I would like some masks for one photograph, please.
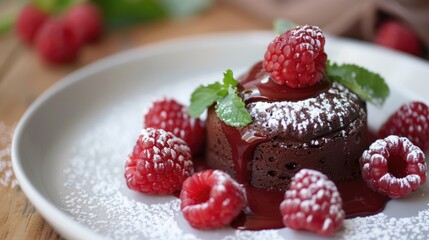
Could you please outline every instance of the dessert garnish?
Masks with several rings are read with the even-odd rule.
[[[194,173],[191,151],[187,144],[181,139],[169,132],[159,129],[147,128],[142,130],[140,135],[133,150],[125,164],[125,177],[128,187],[133,190],[145,193],[154,194],[169,194],[174,192],[180,190],[185,179]]]
[[[265,56],[265,62],[269,65],[268,63],[273,62],[270,67],[276,66],[286,77],[283,81],[287,80],[289,75],[297,74],[296,78],[300,84],[306,76],[299,72],[303,72],[307,75],[312,72],[324,74],[326,71],[327,80],[339,82],[348,88],[364,100],[368,101],[378,106],[382,106],[389,93],[388,87],[384,80],[380,75],[355,64],[337,64],[327,60],[326,64],[322,62],[323,57],[326,61],[326,55],[324,52],[325,37],[318,27],[308,25],[301,27],[291,22],[280,19],[275,21],[274,26],[275,31],[280,34],[269,46]],[[271,45],[277,45],[278,47],[270,50]],[[313,56],[314,64],[307,57]],[[317,75],[313,75],[314,78],[308,78],[312,80],[317,79]],[[293,64],[287,63],[286,59],[294,62]],[[311,81],[307,83],[309,86],[313,85]],[[317,71],[318,67],[326,66],[322,68]],[[283,41],[278,41],[287,36]],[[272,60],[267,62],[267,57]],[[271,71],[266,67],[267,72]],[[306,86],[302,84],[298,86]]]
[[[327,65],[326,73],[328,77],[328,80],[333,81],[339,82],[352,91],[364,100],[374,104],[375,105],[381,107],[384,103],[389,94],[389,89],[383,78],[378,74],[370,71],[360,66],[353,64],[345,64],[339,65],[335,63],[331,64],[328,60]]]
[[[408,138],[411,142],[417,146],[425,152],[429,150],[429,107],[423,102],[414,101],[409,103],[402,105],[396,112],[392,114],[379,130],[378,135],[379,138],[384,138],[390,135],[396,135]]]
[[[280,84],[284,84],[292,88],[300,88],[314,85],[321,81],[324,75],[326,64],[327,56],[324,50],[325,38],[321,30],[316,26],[305,25],[296,27],[278,36],[269,44],[264,56],[263,68],[271,74],[271,79]]]
[[[309,169],[301,169],[293,178],[288,190],[285,192],[284,199],[280,206],[280,210],[283,217],[283,223],[288,227],[299,230],[304,229],[326,236],[332,235],[342,224],[345,214],[342,208],[342,200],[335,184],[325,175],[317,171]]]
[[[387,121],[378,135],[389,134],[403,135],[410,138],[391,136],[376,141],[364,152],[368,145],[367,111],[365,100],[381,107],[389,93],[389,89],[381,76],[356,65],[330,63],[324,51],[325,37],[318,27],[306,25],[289,30],[279,36],[269,45],[263,61],[257,63],[237,81],[230,70],[225,71],[222,81],[200,86],[192,93],[190,106],[186,108],[175,100],[166,98],[154,102],[144,117],[144,128],[126,164],[125,178],[130,189],[151,194],[171,194],[180,190],[181,209],[184,217],[192,227],[199,229],[213,229],[230,225],[236,229],[253,230],[287,227],[315,232],[328,237],[339,229],[345,217],[365,216],[381,212],[389,198],[406,197],[426,182],[426,164],[423,153],[418,146],[429,147],[429,109],[424,103],[416,102],[404,106]],[[207,143],[203,168],[193,175],[206,139]],[[208,108],[206,125],[197,118]],[[217,170],[206,170],[210,167]]]
[[[185,106],[170,98],[164,98],[160,100],[154,101],[144,117],[144,128],[155,128],[164,130],[172,133],[186,142],[191,149],[193,155],[196,155],[201,152],[205,141],[205,133],[204,122],[198,118],[192,118],[188,113]]]
[[[242,187],[233,179],[227,174],[219,170],[213,170],[209,169],[195,174],[187,179],[183,184],[183,189],[180,195],[181,203],[181,209],[185,218],[189,222],[192,227],[200,229],[210,229],[223,227],[229,224],[238,216],[245,204],[245,199]]]
[[[370,102],[378,106],[382,105],[389,94],[389,89],[383,78],[378,74],[370,71],[362,67],[352,64],[336,64],[329,61],[324,50],[325,38],[319,27],[306,25],[304,26],[298,26],[285,32],[274,39],[269,45],[264,57],[263,66],[266,71],[270,73],[271,80],[280,85],[285,85],[292,89],[300,89],[314,86],[318,84],[322,81],[336,81],[348,88],[362,99]],[[233,78],[231,69],[224,74],[224,80],[222,84],[218,82],[205,86],[199,86],[192,94],[190,107],[187,109],[192,117],[197,117],[204,112],[205,109],[216,103],[215,107],[218,117],[228,125],[235,127],[242,127],[247,125],[253,121],[246,110],[245,104],[238,94],[236,88],[239,83]]]
[[[367,182],[369,187],[378,192],[387,195],[392,198],[405,197],[422,185],[426,183],[427,178],[425,156],[421,149],[416,146],[406,138],[393,135],[376,141],[364,152],[360,161],[363,179]]]
[[[245,107],[245,104],[241,98],[237,93],[237,89],[238,81],[233,77],[233,73],[231,70],[227,70],[224,74],[223,83],[218,82],[205,86],[200,86],[191,94],[191,104],[188,109],[189,113],[192,117],[197,117],[203,113],[205,109],[216,103],[215,109],[218,116],[221,119],[227,124],[234,127],[241,127],[249,124],[252,120]]]

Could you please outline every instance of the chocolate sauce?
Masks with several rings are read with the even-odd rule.
[[[246,128],[236,128],[228,126],[222,122],[222,129],[231,148],[232,158],[237,181],[244,186],[246,193],[246,197],[248,206],[231,225],[234,228],[244,230],[257,230],[283,228],[282,218],[280,213],[279,206],[283,199],[284,192],[255,188],[250,185],[251,168],[250,164],[253,157],[254,151],[259,144],[270,140],[270,138]],[[248,73],[240,79],[239,89],[246,104],[255,101],[296,101],[315,96],[330,88],[331,84],[326,81],[323,81],[315,86],[299,89],[292,89],[278,84],[271,80],[266,72],[262,68],[262,63],[258,62]],[[355,180],[336,183],[343,201],[343,207],[347,218],[371,215],[382,211],[389,198],[381,195],[369,189],[364,181],[360,178],[356,178]]]
[[[331,87],[331,83],[324,79],[324,80],[313,86],[302,88],[291,88],[285,85],[281,85],[277,83],[270,78],[269,73],[264,70],[262,66],[262,62],[257,62],[248,73],[239,79],[240,83],[238,86],[238,90],[246,104],[253,102],[262,101],[272,102],[275,101],[297,101],[309,98],[314,97],[327,90]]]
[[[269,138],[260,135],[256,132],[245,131],[244,129],[239,129],[229,126],[222,122],[222,129],[231,147],[232,154],[232,158],[235,170],[236,175],[236,179],[238,182],[243,184],[248,183],[250,176],[250,169],[251,169],[248,165],[253,157],[254,150],[258,145],[260,143],[265,142],[269,140]]]
[[[248,202],[248,206],[241,214],[231,225],[234,228],[244,230],[251,230],[274,229],[284,227],[280,213],[279,207],[284,195],[284,191],[276,191],[256,188],[249,185],[250,173],[250,161],[253,157],[253,152],[257,145],[270,139],[260,136],[255,133],[250,134],[242,129],[234,128],[222,123],[222,128],[231,148],[233,161],[236,174],[236,180],[243,185],[246,191],[246,198]],[[384,208],[389,198],[379,194],[368,188],[363,179],[359,177],[354,180],[338,182],[336,184],[342,198],[344,210],[347,218],[372,215],[381,212]]]
[[[273,191],[262,189],[257,189],[245,183],[246,195],[249,207],[244,210],[235,221],[231,223],[231,226],[236,229],[245,230],[259,230],[284,228],[284,226],[279,208],[280,204],[283,201],[284,191]],[[381,195],[368,188],[367,185],[362,178],[356,178],[355,180],[336,183],[338,189],[342,198],[343,204],[343,209],[346,214],[346,218],[351,218],[361,216],[367,216],[377,214],[383,210],[389,198],[386,196]]]
[[[346,218],[351,218],[361,216],[366,216],[373,215],[382,211],[387,203],[390,199],[389,197],[380,194],[370,189],[362,178],[360,177],[350,181],[337,182],[336,185],[340,193],[343,203],[343,208],[346,214]]]

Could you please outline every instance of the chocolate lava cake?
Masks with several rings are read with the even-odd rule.
[[[293,89],[280,85],[272,87],[275,83],[259,62],[240,78],[238,89],[253,120],[251,124],[241,128],[235,128],[228,126],[217,117],[213,106],[209,109],[207,119],[207,142],[206,157],[207,163],[210,167],[223,170],[241,182],[257,188],[279,190],[285,190],[296,172],[303,168],[315,169],[325,174],[334,182],[352,179],[359,176],[359,158],[368,145],[366,141],[368,132],[366,105],[359,97],[337,82],[330,83],[324,79],[315,86],[299,89]]]

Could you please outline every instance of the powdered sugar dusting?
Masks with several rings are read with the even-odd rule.
[[[14,127],[7,125],[0,121],[0,186],[14,188],[18,183],[15,177],[12,169],[11,154],[11,143]]]
[[[429,220],[429,210],[419,211],[417,216],[400,218],[389,217],[382,213],[369,217],[362,218],[362,217],[355,218],[351,220],[346,220],[343,224],[343,230],[337,234],[338,237],[344,239],[356,240],[369,239],[402,239],[406,240],[411,239],[429,239],[429,224],[427,224]]]
[[[247,108],[254,121],[252,125],[259,129],[263,129],[263,134],[273,137],[274,133],[286,134],[288,138],[292,137],[302,140],[308,140],[342,128],[346,126],[350,123],[359,115],[366,114],[360,105],[358,97],[343,86],[334,82],[332,87],[327,91],[315,97],[295,102],[286,101],[276,102],[256,102],[248,104]]]
[[[113,239],[175,239],[175,236],[181,236],[185,239],[195,239],[195,237],[185,234],[179,227],[175,219],[179,212],[179,200],[171,196],[158,196],[146,195],[129,190],[126,186],[124,175],[125,160],[132,149],[133,141],[139,135],[123,129],[128,123],[126,116],[120,116],[118,121],[117,109],[109,118],[105,118],[97,127],[82,136],[79,143],[71,151],[71,158],[68,166],[63,171],[65,178],[62,195],[61,204],[64,210],[71,214],[76,220],[88,226],[94,231]],[[119,135],[123,140],[118,142]],[[137,115],[131,113],[127,116]],[[168,232],[165,230],[168,225]],[[137,127],[135,133],[138,133]]]
[[[70,155],[66,161],[66,166],[62,172],[64,180],[59,187],[59,202],[63,209],[75,219],[106,238],[111,239],[217,239],[231,240],[262,239],[284,240],[289,239],[318,239],[317,235],[310,233],[288,229],[256,231],[240,231],[229,228],[209,231],[199,231],[191,228],[180,212],[180,202],[177,198],[170,196],[156,196],[141,194],[127,189],[123,174],[125,161],[132,148],[138,136],[141,124],[141,118],[144,108],[134,103],[137,99],[133,99],[133,103],[117,103],[114,107],[110,106],[105,116],[97,116],[97,124],[87,128],[71,146]],[[406,199],[396,199],[389,202],[386,209],[383,213],[372,216],[345,220],[341,229],[334,237],[338,239],[429,239],[429,191],[427,184]],[[182,83],[183,89],[187,89],[190,85]],[[180,87],[175,86],[174,90],[181,93]],[[164,93],[170,90],[166,88],[159,91]],[[145,102],[147,99],[139,99],[139,102]]]

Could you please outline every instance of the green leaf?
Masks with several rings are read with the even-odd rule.
[[[207,86],[201,86],[196,89],[191,96],[191,104],[188,108],[189,114],[193,117],[197,117],[203,113],[205,109],[209,107],[214,103],[228,94],[228,90],[229,86],[236,87],[238,83],[238,81],[234,79],[232,70],[229,69],[224,73],[223,84],[221,84],[218,82],[211,84]]]
[[[41,9],[46,12],[55,14],[63,12],[69,8],[71,6],[75,4],[86,2],[86,0],[32,0],[33,3]]]
[[[11,15],[5,15],[7,16],[0,17],[0,35],[9,32],[12,28],[15,20],[15,16]]]
[[[370,102],[378,106],[382,106],[385,100],[389,94],[389,89],[383,78],[378,74],[370,71],[362,67],[352,64],[342,64],[344,65],[331,64],[327,61],[327,74],[329,78],[342,84],[358,95],[360,97],[365,100]]]
[[[241,127],[245,126],[253,120],[245,107],[245,104],[242,99],[238,96],[236,88],[229,87],[227,95],[223,98],[218,101],[215,107],[216,112],[218,117],[224,122],[228,125],[235,127]]]
[[[280,35],[286,32],[287,31],[292,29],[296,27],[297,25],[298,24],[282,19],[275,19],[273,22],[273,24],[274,32]]]
[[[168,15],[167,11],[161,2],[157,0],[91,0],[95,3],[101,8],[107,23],[109,27],[117,28],[138,22],[146,22],[156,20],[167,17]]]
[[[223,97],[223,96],[227,94],[227,92],[224,93],[226,94],[221,93],[222,87],[221,83],[216,82],[207,86],[202,86],[202,85],[199,87],[192,93],[191,98],[191,104],[188,108],[188,113],[193,117],[197,117],[203,113],[205,109],[209,107],[219,99]]]
[[[198,87],[191,95],[191,103],[187,110],[192,117],[197,117],[204,112],[207,108],[216,103],[215,108],[216,113],[219,118],[228,125],[235,127],[242,127],[250,123],[252,120],[250,115],[247,111],[245,104],[237,92],[238,81],[233,77],[233,73],[231,70],[227,70],[224,74],[222,84],[218,82],[205,86]]]
[[[224,74],[223,83],[225,88],[228,89],[228,86],[236,87],[238,85],[238,81],[235,79],[234,79],[232,70],[228,69]]]

